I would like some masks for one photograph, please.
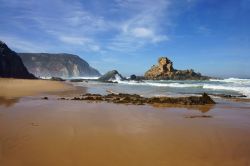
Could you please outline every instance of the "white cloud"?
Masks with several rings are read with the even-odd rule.
[[[50,46],[49,45],[41,44],[37,43],[39,42],[31,42],[26,40],[22,38],[11,36],[6,36],[0,35],[0,39],[6,43],[10,49],[11,49],[18,52],[31,52],[29,53],[38,52],[45,52],[45,49],[49,50]]]
[[[199,34],[206,35],[207,36],[211,34],[211,29],[207,28],[209,27],[203,26],[202,25],[197,27],[197,31]]]
[[[170,5],[170,0],[153,0],[155,1],[147,0],[116,0],[119,7],[119,11],[121,12],[125,11],[130,17],[122,21],[120,25],[120,33],[115,36],[111,41],[110,45],[108,47],[109,49],[117,51],[135,51],[143,47],[148,44],[157,43],[169,40],[168,36],[165,34],[167,29],[161,29],[163,22],[164,17],[164,24],[170,22],[167,15],[168,14],[167,10]]]
[[[92,44],[93,45],[89,45],[90,50],[97,52],[101,51],[101,50],[100,46]]]
[[[32,0],[28,0],[23,3],[17,0],[3,0],[3,5],[9,4],[8,7],[21,13],[20,15],[15,15],[8,20],[16,27],[25,31],[26,28],[33,29],[47,36],[48,40],[55,39],[62,42],[58,44],[66,44],[80,46],[85,50],[98,52],[117,50],[123,51],[132,50],[136,50],[141,48],[148,44],[157,43],[168,40],[168,36],[166,34],[166,29],[161,29],[164,17],[164,24],[169,21],[167,16],[168,12],[167,10],[170,4],[170,0],[114,0],[116,10],[109,10],[115,12],[111,14],[118,15],[118,18],[99,14],[92,9],[86,8],[85,4],[78,0],[73,1],[55,0],[52,1],[48,0],[40,1]]]
[[[48,36],[49,39],[60,41],[56,46],[63,44],[68,44],[77,46],[81,46],[86,51],[101,51],[99,45],[95,40],[95,35],[107,29],[106,23],[101,16],[96,16],[92,13],[86,11],[81,3],[77,1],[72,1],[54,0],[52,1],[48,0],[40,1],[32,0],[28,0],[23,3],[19,1],[15,0],[2,0],[2,4],[9,8],[13,10],[17,11],[21,13],[20,15],[12,15],[8,22],[9,23],[22,30],[28,32],[27,29],[28,28],[32,31],[33,29],[37,31],[39,30],[42,35]],[[0,34],[5,34],[3,33],[0,32]],[[34,44],[34,48],[36,47]],[[31,44],[33,43],[29,42]]]
[[[150,38],[155,35],[153,34],[152,30],[142,27],[139,27],[137,28],[132,29],[132,34],[137,37],[146,38]]]
[[[157,42],[155,43],[163,41],[168,40],[168,37],[164,35],[161,36],[155,35],[155,33],[150,29],[142,27],[140,27],[132,29],[132,33],[135,37],[149,39],[153,42]]]
[[[81,47],[86,49],[84,50],[96,51],[94,52],[100,51],[100,46],[99,46],[93,41],[92,40],[92,39],[82,37],[68,36],[60,36],[59,39],[60,40],[65,43],[68,44],[74,45],[78,45],[83,46]]]
[[[59,36],[59,39],[64,42],[70,44],[82,45],[90,42],[90,39],[85,38],[81,37],[77,37],[67,36]]]

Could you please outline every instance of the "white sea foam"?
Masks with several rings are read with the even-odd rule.
[[[99,78],[100,77],[73,77],[70,79],[82,79],[91,80],[89,79],[94,80],[95,80]]]
[[[230,78],[226,79],[210,79],[210,81],[217,82],[229,83],[242,84],[250,85],[250,79],[246,79],[234,78]]]
[[[210,79],[211,82],[218,82],[221,84],[205,84],[203,87],[203,88],[217,90],[226,90],[238,92],[243,94],[247,96],[248,97],[250,97],[250,79],[231,78],[230,78],[226,79]]]
[[[111,78],[107,81],[115,82],[119,82],[117,83],[121,82],[122,78],[117,74],[115,74],[115,78],[113,78],[115,79]]]
[[[145,84],[152,86],[168,87],[183,88],[196,88],[203,87],[199,84],[187,84],[183,83],[185,84],[177,83],[149,83],[149,82]]]
[[[44,76],[42,76],[38,78],[45,79],[51,79],[53,77],[46,76],[48,77]]]
[[[158,83],[150,82],[137,83],[133,82],[128,82],[127,84],[143,85],[152,86],[163,87],[182,88],[201,88],[211,90],[221,90],[238,92],[239,93],[245,95],[249,98],[250,98],[250,79],[244,79],[232,78],[228,78],[230,79],[218,80],[211,80],[208,82],[190,83],[170,83],[162,82]]]
[[[194,87],[195,88],[202,87],[202,85],[198,84],[188,84],[182,83],[184,84],[178,83],[162,83],[152,82],[144,81],[146,82],[130,81],[123,81],[119,80],[116,82],[123,84],[133,85],[144,86],[148,86],[163,87],[169,87],[184,88],[190,88]]]
[[[173,80],[167,81],[123,81],[119,75],[115,75],[115,79],[110,80],[110,81],[117,82],[120,84],[127,85],[141,86],[156,87],[163,87],[176,88],[181,90],[177,90],[179,91],[183,91],[181,89],[189,89],[191,88],[194,89],[190,91],[194,92],[192,91],[196,89],[199,90],[196,92],[201,92],[203,88],[204,90],[205,91],[209,91],[209,93],[214,93],[211,91],[216,91],[221,90],[219,91],[234,92],[239,93],[245,95],[249,98],[250,98],[250,79],[229,78],[227,79],[212,79],[208,81],[175,81]]]
[[[249,99],[250,95],[250,87],[236,86],[230,85],[232,86],[224,85],[216,85],[206,84],[202,87],[205,89],[219,90],[223,90],[232,91],[238,92],[244,95],[246,95]]]

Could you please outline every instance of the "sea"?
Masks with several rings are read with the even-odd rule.
[[[250,98],[250,79],[231,78],[221,79],[199,80],[156,80],[134,81],[123,81],[117,75],[115,79],[111,80],[114,83],[105,83],[94,80],[99,78],[97,77],[80,77],[83,79],[92,79],[91,81],[87,81],[72,83],[76,86],[80,86],[87,87],[87,93],[93,93],[106,94],[107,90],[119,93],[129,93],[138,94],[146,97],[159,96],[183,96],[198,95],[205,92],[206,93],[217,96],[220,95],[245,96],[245,98]]]

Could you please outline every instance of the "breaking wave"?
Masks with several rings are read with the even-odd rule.
[[[242,94],[247,96],[249,99],[250,95],[250,79],[245,79],[233,78],[230,78],[226,79],[210,79],[211,82],[218,82],[221,84],[206,84],[202,87],[206,89],[221,90],[225,90],[238,92]]]
[[[89,80],[89,79],[93,80],[97,80],[99,77],[98,76],[94,77],[96,76],[92,77],[94,76],[90,77],[92,76],[87,77],[89,76],[86,76],[82,77],[73,77],[70,79],[84,79]]]
[[[187,81],[145,81],[141,82],[135,81],[123,81],[122,82],[120,78],[118,78],[114,80],[120,84],[130,85],[143,86],[164,87],[175,88],[188,88],[208,90],[221,91],[232,92],[236,92],[245,95],[250,98],[250,79],[229,78],[227,79],[211,79],[207,81],[191,81],[193,82]]]
[[[245,85],[249,85],[250,87],[250,79],[246,79],[234,78],[229,78],[225,79],[210,79],[210,81],[215,82],[229,83],[240,84]]]
[[[147,82],[143,82],[127,81],[121,81],[117,83],[132,85],[136,85],[149,86],[164,87],[168,87],[181,88],[197,88],[202,87],[201,85],[197,84],[189,84],[173,83],[161,83]]]

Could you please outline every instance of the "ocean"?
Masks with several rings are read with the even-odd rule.
[[[223,94],[224,95],[231,95],[236,96],[245,95],[247,99],[250,98],[250,79],[229,78],[225,79],[196,80],[181,80],[183,81],[175,80],[148,80],[140,82],[134,81],[123,81],[118,77],[112,81],[117,83],[104,83],[96,81],[81,82],[73,83],[77,86],[82,86],[87,88],[88,93],[94,93],[107,94],[106,90],[111,90],[115,92],[122,93],[133,93],[142,95],[147,97],[154,96],[183,96],[196,95],[205,92],[209,94],[219,95]]]

